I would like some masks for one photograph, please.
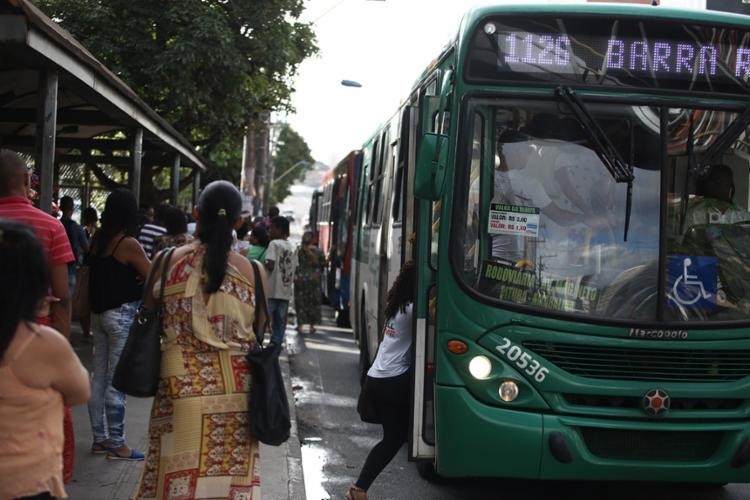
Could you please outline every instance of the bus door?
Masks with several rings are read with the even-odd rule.
[[[412,173],[416,154],[415,149],[418,107],[407,103],[401,114],[400,131],[394,181],[394,201],[392,205],[392,215],[394,222],[394,228],[398,228],[399,237],[400,265],[409,260],[414,259],[414,244],[416,237],[414,233],[414,211],[413,178]]]
[[[391,169],[393,146],[390,142],[390,124],[386,126],[380,138],[380,147],[379,168],[380,178],[379,182],[383,187],[377,203],[379,208],[377,212],[380,222],[380,228],[378,244],[378,315],[377,320],[378,330],[378,344],[382,339],[382,334],[385,324],[385,316],[384,311],[389,284],[393,282],[391,278],[390,247],[390,239],[393,231],[389,208],[391,186],[390,181],[392,177]]]
[[[439,207],[439,203],[421,199],[414,199],[414,230],[416,237],[415,255],[417,274],[417,290],[415,295],[414,318],[413,357],[412,424],[410,430],[410,458],[424,462],[433,462],[435,455],[434,394],[434,317],[430,320],[430,303],[436,295],[436,266],[432,258],[432,247],[437,245],[437,241],[432,242],[434,225],[433,211]],[[418,150],[422,135],[426,132],[439,132],[442,118],[439,108],[440,99],[437,92],[438,71],[420,90],[418,100],[419,108],[413,115],[420,120],[416,127],[417,135],[414,148]],[[412,187],[416,168],[412,168],[409,176]]]

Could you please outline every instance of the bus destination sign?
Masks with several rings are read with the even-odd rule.
[[[548,18],[523,19],[501,18],[483,20],[475,33],[466,68],[466,80],[480,82],[515,81],[603,86],[621,86],[747,94],[750,90],[750,31],[728,28],[717,28],[661,20],[646,22],[641,20],[582,17],[568,19]]]
[[[649,41],[615,38],[611,38],[603,41],[606,46],[602,67],[603,71],[624,70],[637,73],[662,74],[681,74],[705,76],[713,76],[717,74],[717,60],[719,48],[713,44],[689,43],[685,41]],[[506,67],[513,71],[545,71],[552,68],[557,71],[573,71],[571,43],[567,35],[537,34],[522,32],[512,32],[501,37],[499,63],[501,67]],[[729,60],[733,62],[732,72],[737,77],[747,78],[750,67],[750,48],[737,47]]]

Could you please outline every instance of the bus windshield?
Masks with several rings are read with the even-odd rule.
[[[454,257],[466,284],[483,296],[505,304],[522,305],[554,314],[569,313],[614,320],[646,322],[687,322],[746,320],[750,317],[750,213],[748,209],[748,170],[743,136],[721,153],[710,147],[737,118],[737,113],[712,110],[657,108],[619,104],[586,103],[586,108],[633,176],[630,195],[627,182],[618,182],[602,161],[602,155],[587,129],[563,102],[476,98],[467,102],[467,146],[458,162],[464,169],[457,195],[456,226],[459,239]],[[710,165],[701,162],[708,150],[715,157]],[[668,195],[662,200],[662,181]],[[668,152],[662,161],[662,147]]]

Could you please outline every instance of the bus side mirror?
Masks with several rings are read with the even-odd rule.
[[[419,148],[417,166],[415,174],[414,189],[415,196],[422,199],[431,200],[439,200],[442,194],[445,178],[447,160],[448,144],[448,136],[429,132],[424,134]]]

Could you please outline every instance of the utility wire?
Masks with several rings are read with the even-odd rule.
[[[325,11],[320,15],[312,21],[312,24],[315,24],[321,19],[335,9],[348,0],[340,0],[332,6]]]

